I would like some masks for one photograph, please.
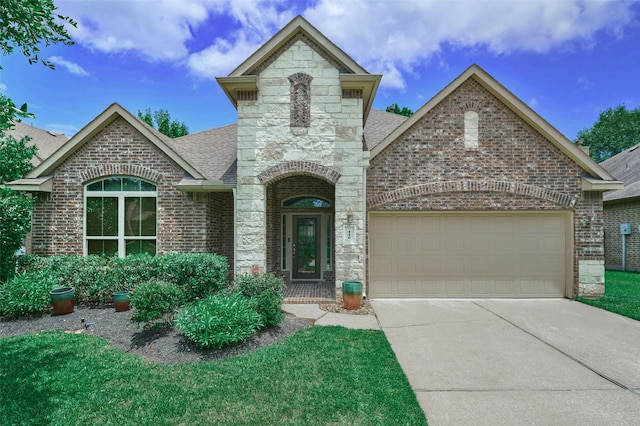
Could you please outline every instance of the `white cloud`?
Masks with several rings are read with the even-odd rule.
[[[5,91],[6,91],[8,87],[7,88],[6,84],[2,83],[0,83],[0,92]]]
[[[82,76],[87,76],[90,74],[86,70],[79,65],[70,61],[65,60],[62,56],[51,56],[48,60],[56,66],[60,66],[66,69],[71,73],[75,75]]]
[[[577,80],[579,87],[585,90],[589,90],[594,87],[594,83],[588,79],[584,77],[579,77]]]
[[[406,74],[414,72],[418,64],[431,60],[443,47],[484,49],[496,55],[519,51],[547,52],[560,47],[588,47],[595,42],[597,34],[604,31],[619,35],[635,21],[631,1],[568,0],[504,1],[491,0],[481,1],[409,1],[327,0],[310,1],[306,6],[298,1],[268,0],[165,0],[79,1],[59,0],[60,13],[70,15],[79,22],[79,27],[71,33],[80,44],[105,52],[136,52],[149,61],[170,61],[185,65],[196,75],[208,77],[227,74],[298,13],[302,15],[371,73],[386,73],[381,85],[394,88],[404,88]],[[194,48],[195,43],[202,46],[202,40],[193,41],[194,31],[213,22],[224,23],[206,30],[212,37],[209,46]]]

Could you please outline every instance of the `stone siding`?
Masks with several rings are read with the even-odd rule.
[[[278,169],[282,163],[294,166],[286,176],[305,175],[326,180],[332,176],[340,178],[335,182],[334,203],[336,223],[343,224],[348,210],[352,210],[357,220],[357,243],[346,248],[341,244],[342,232],[335,231],[336,285],[340,285],[342,280],[355,279],[364,280],[364,169],[366,161],[362,148],[363,128],[363,110],[362,99],[344,98],[338,70],[316,46],[311,46],[301,38],[286,47],[259,70],[257,100],[238,101],[238,118],[237,261],[238,272],[250,272],[256,267],[262,270],[272,270],[274,262],[273,255],[268,259],[267,236],[268,222],[280,220],[274,215],[273,206],[268,212],[266,187],[283,175]],[[291,122],[291,88],[289,77],[302,72],[309,77],[309,126],[297,127]],[[318,164],[320,172],[314,171],[310,164]]]
[[[588,284],[590,293],[598,292],[592,286],[594,279],[590,278],[589,283],[579,281],[579,267],[581,261],[604,262],[601,194],[582,192],[582,170],[569,158],[474,80],[470,79],[445,98],[413,126],[373,159],[367,173],[367,200],[370,210],[480,211],[529,210],[561,210],[573,212],[574,243],[574,294],[584,293]],[[478,111],[478,147],[473,149],[465,149],[465,112],[469,110]]]

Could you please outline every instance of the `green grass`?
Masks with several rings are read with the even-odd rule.
[[[578,298],[578,301],[603,309],[640,321],[640,274],[636,273],[615,271],[605,271],[605,295],[598,299],[592,299]]]
[[[160,365],[147,362],[118,350],[99,337],[58,332],[48,332],[0,339],[0,424],[5,425],[289,425],[426,425],[425,417],[383,333],[371,330],[349,330],[339,327],[313,327],[300,331],[282,342],[247,355],[211,362],[175,365]]]

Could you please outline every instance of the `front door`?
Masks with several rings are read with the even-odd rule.
[[[293,268],[292,279],[321,279],[320,238],[319,232],[321,221],[321,215],[293,215],[293,244],[292,248],[293,264]]]

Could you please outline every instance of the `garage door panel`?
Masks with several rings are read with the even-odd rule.
[[[440,214],[432,214],[399,212],[398,214],[372,214],[370,221],[370,263],[369,292],[372,297],[563,297],[566,284],[567,255],[569,244],[566,229],[567,213],[549,214],[529,213],[497,214],[448,212]]]

